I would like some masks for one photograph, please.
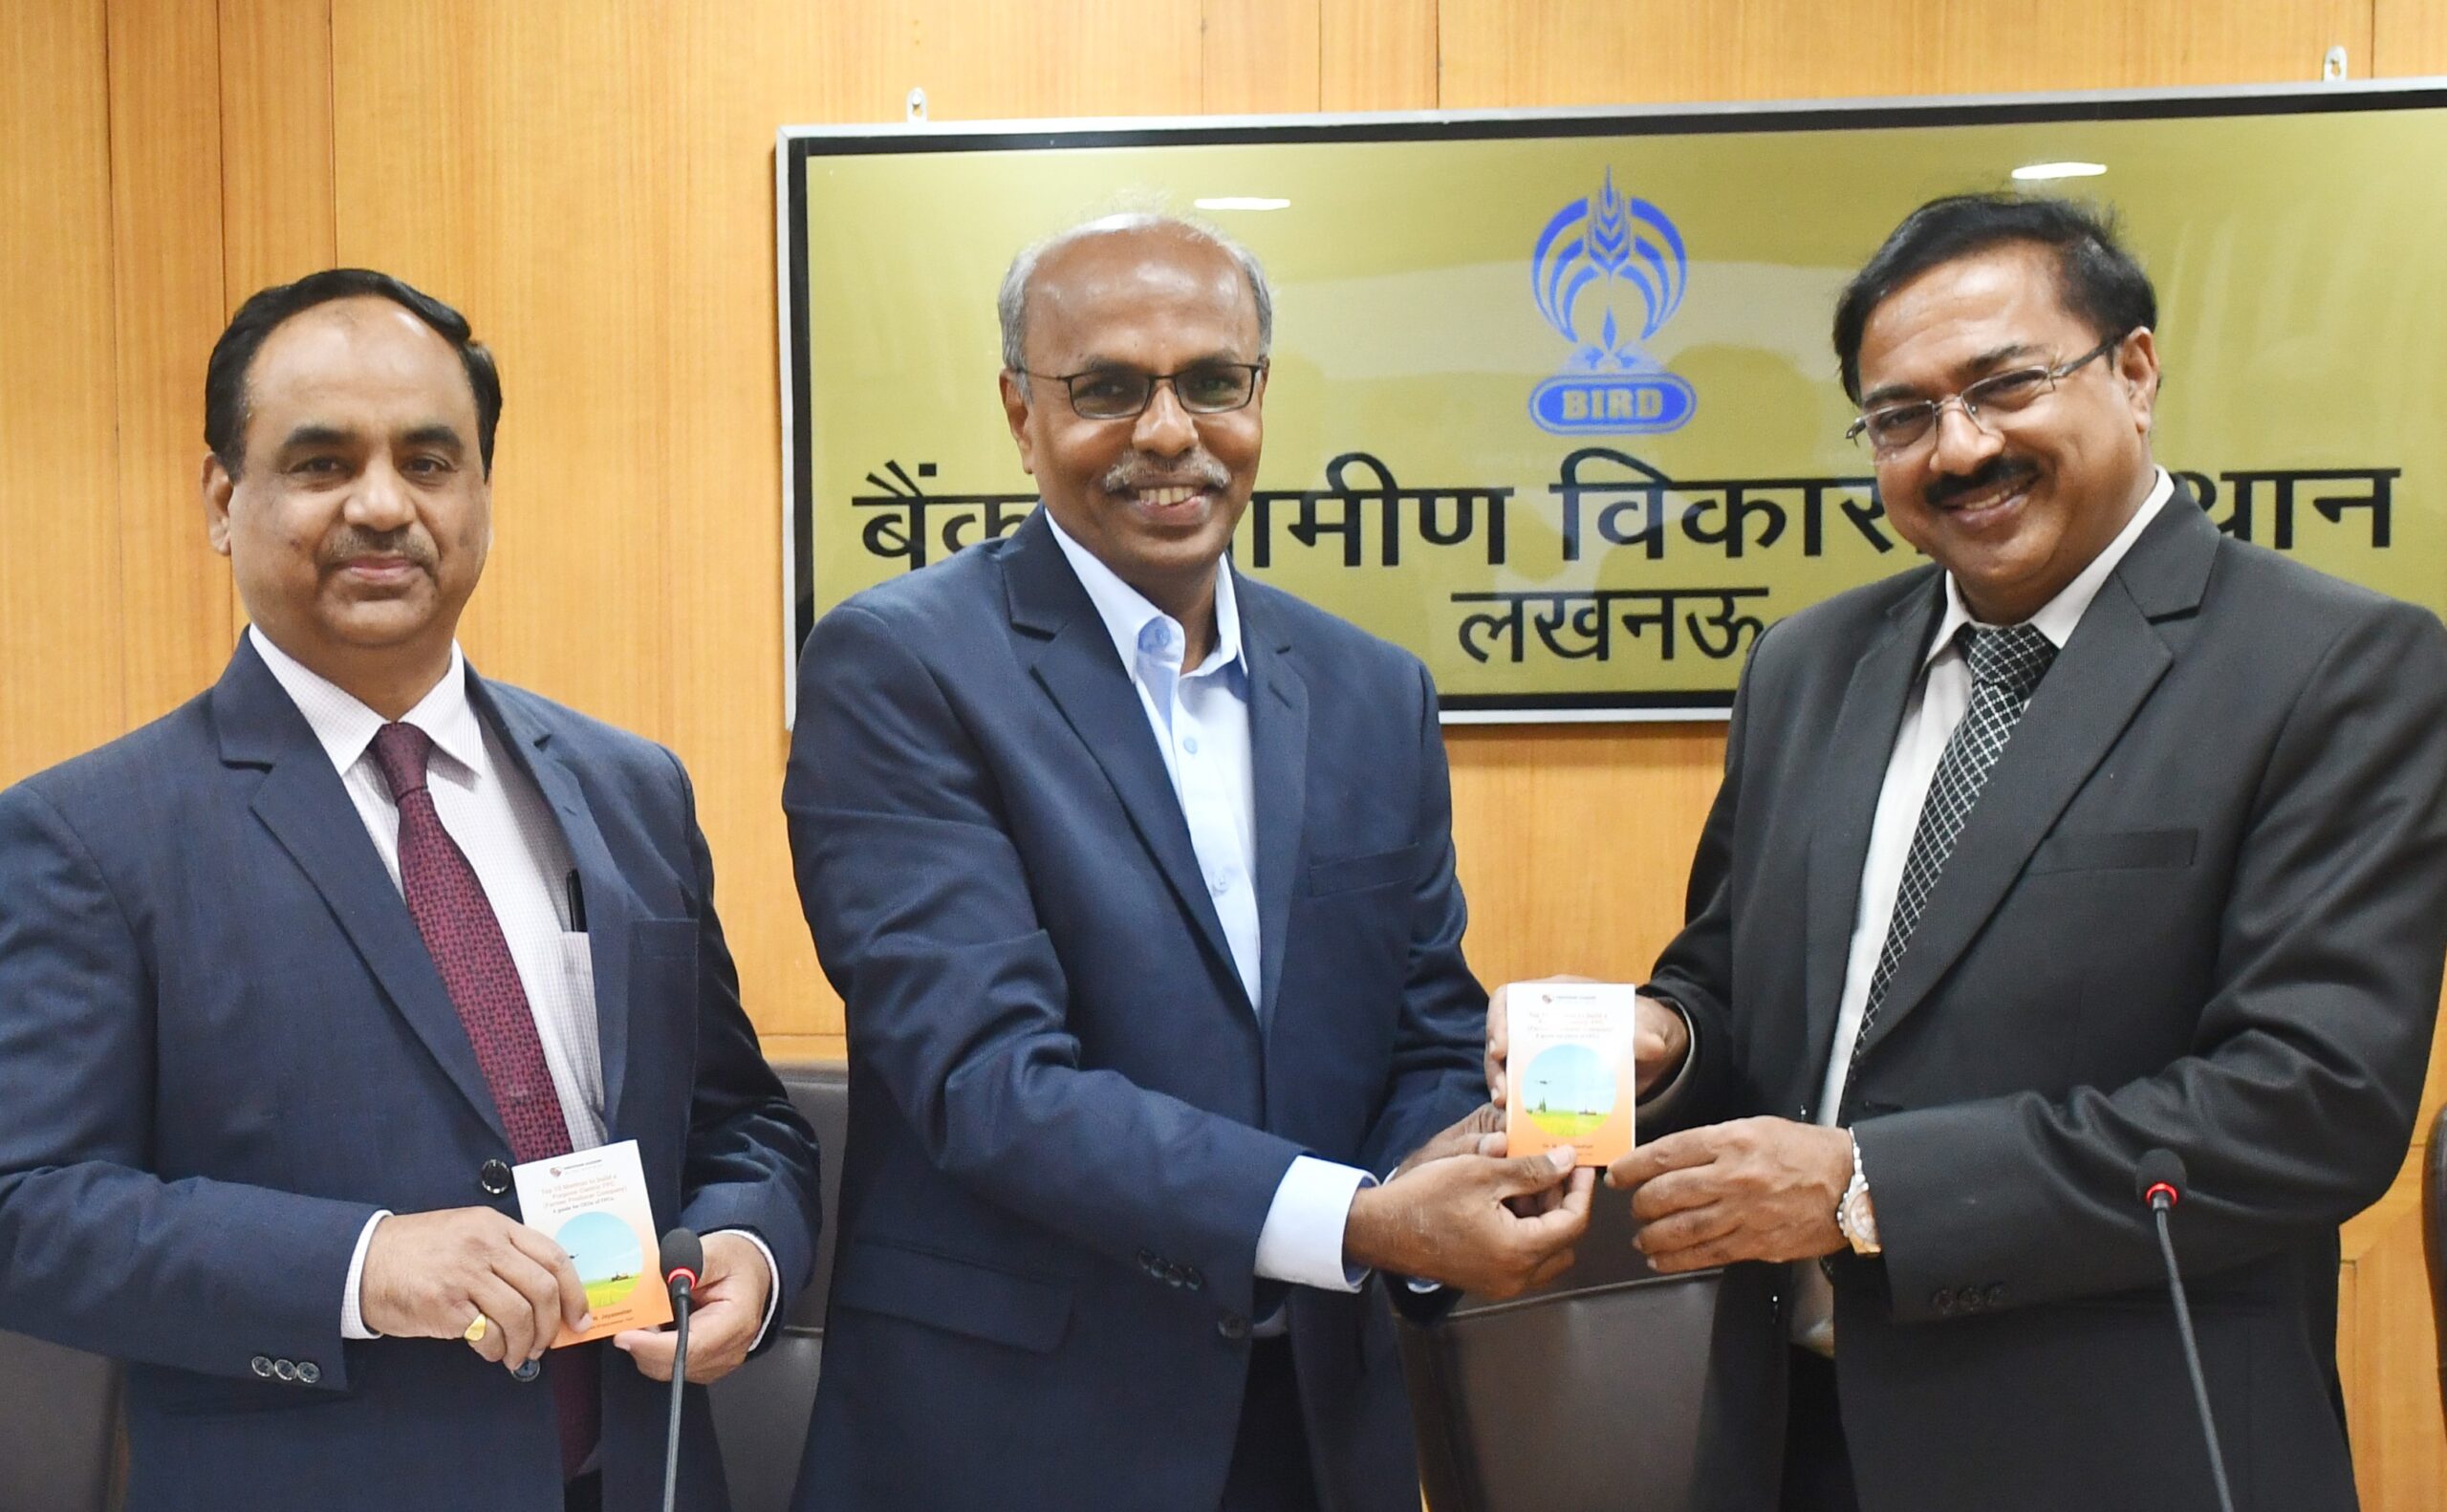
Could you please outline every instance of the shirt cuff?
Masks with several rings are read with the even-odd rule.
[[[1697,1055],[1696,1028],[1688,1013],[1676,1002],[1659,994],[1642,989],[1640,994],[1669,1006],[1682,1021],[1686,1036],[1686,1049],[1680,1064],[1667,1081],[1637,1099],[1635,1112],[1640,1116],[1661,1116],[1669,1111],[1687,1084]]]
[[[726,1229],[714,1232],[734,1235],[748,1241],[762,1257],[768,1272],[767,1304],[759,1328],[749,1346],[751,1350],[761,1346],[774,1320],[780,1297],[777,1264],[769,1247],[758,1235],[747,1229]]]
[[[374,1214],[361,1230],[347,1271],[341,1308],[340,1329],[343,1339],[355,1341],[371,1340],[381,1336],[366,1327],[362,1319],[360,1302],[362,1271],[375,1228],[392,1213],[384,1209]]]
[[[1366,1267],[1348,1266],[1342,1251],[1351,1204],[1359,1188],[1376,1183],[1361,1169],[1306,1156],[1296,1156],[1277,1188],[1256,1245],[1255,1271],[1258,1277],[1329,1290],[1356,1292],[1369,1275]]]

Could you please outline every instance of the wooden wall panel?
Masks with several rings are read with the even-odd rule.
[[[674,243],[671,443],[692,464],[670,497],[683,523],[671,532],[668,572],[667,735],[696,779],[701,819],[719,862],[721,911],[742,971],[744,994],[771,1055],[841,1054],[839,1004],[822,983],[796,898],[778,803],[787,742],[782,714],[781,486],[772,150],[776,126],[821,119],[896,119],[914,70],[913,28],[888,25],[877,8],[846,7],[832,28],[811,24],[802,7],[766,3],[746,18],[725,0],[702,0],[675,21],[669,66],[682,135],[668,211],[692,231]],[[755,26],[767,44],[752,55],[734,45],[732,30]]]
[[[1439,42],[1437,0],[1320,0],[1320,43],[1321,108],[1332,111],[1432,110],[1438,103]]]
[[[58,0],[54,3],[0,6],[0,225],[9,227],[9,253],[0,259],[0,509],[5,509],[5,568],[0,570],[0,783],[13,780],[117,734],[127,725],[115,448],[116,397],[110,141],[104,12],[100,0]]]
[[[223,322],[253,292],[337,265],[334,200],[331,0],[219,0],[219,144],[222,243],[220,249]],[[228,594],[231,632],[243,629],[248,616],[233,588]]]
[[[2326,48],[2342,42],[2356,59],[2371,54],[2371,0],[2068,0],[2052,5],[1967,5],[1949,0],[1885,0],[1824,6],[1804,0],[1441,0],[1442,105],[1448,108],[2051,90],[2317,79]]]
[[[1471,918],[1467,947],[1474,971],[1490,983],[1564,971],[1619,981],[1644,981],[1659,951],[1681,924],[1684,883],[1701,823],[1719,784],[1724,745],[1722,724],[1559,725],[1505,731],[1481,726],[1447,730],[1455,800],[1455,840]]]
[[[810,76],[825,111],[772,120],[769,126],[817,120],[899,121],[906,93],[914,85],[926,90],[932,119],[941,120],[1092,115],[1181,115],[1197,113],[1203,87],[1199,42],[1202,0],[1035,0],[1025,6],[964,0],[834,0],[818,7],[754,0],[727,9],[732,19],[720,37],[756,36],[758,45],[813,45],[822,68]]]
[[[494,554],[463,625],[463,642],[483,670],[555,697],[627,728],[658,736],[664,726],[665,569],[673,482],[688,469],[669,439],[671,220],[665,184],[677,154],[663,58],[669,8],[339,0],[332,23],[336,247],[340,262],[384,268],[459,307],[500,360],[507,401],[494,465]]]
[[[207,352],[225,323],[221,238],[219,51],[216,12],[187,0],[110,0],[108,25],[118,388],[117,463],[126,718],[133,724],[174,707],[217,678],[230,651],[233,593],[227,566],[206,545],[200,493],[202,395]]]
[[[2339,1304],[2338,1365],[2346,1393],[2357,1480],[2367,1512],[2447,1512],[2447,1433],[2443,1435],[2436,1338],[2431,1327],[2431,1298],[2420,1233],[2420,1184],[2427,1150],[2417,1142],[2387,1196],[2344,1227]]]
[[[1271,114],[1314,111],[1320,108],[1320,0],[1204,0],[1201,53],[1203,87],[1202,109],[1209,114]]]
[[[222,199],[224,301],[228,311],[260,289],[336,264],[331,0],[219,0],[220,189]]]
[[[2355,60],[2354,76],[2407,76],[2447,75],[2447,0],[2374,0],[2370,63],[2366,66]]]

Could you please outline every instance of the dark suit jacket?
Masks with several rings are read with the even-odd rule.
[[[1431,684],[1417,660],[1283,594],[1236,578],[1249,673],[1262,956],[1261,1003],[1246,1001],[1147,720],[1104,625],[1042,518],[1010,537],[859,595],[824,617],[806,646],[786,800],[802,897],[826,971],[847,1002],[851,1107],[825,1367],[798,1503],[803,1508],[1185,1509],[1216,1505],[1231,1453],[1249,1352],[1247,1330],[1286,1291],[1253,1277],[1255,1245],[1280,1178],[1301,1152],[1379,1172],[1483,1099],[1475,1073],[1485,1003],[1461,954],[1465,911],[1453,871],[1447,776]],[[1417,1512],[1418,1483],[1388,1319],[1375,1282],[1357,1296],[1290,1287],[1290,1333],[1329,1508]]]
[[[512,1156],[466,1034],[330,759],[249,643],[213,688],[151,725],[0,793],[0,1326],[128,1361],[132,1510],[558,1507],[561,1481],[552,1393],[486,1363],[457,1340],[342,1341],[339,1304],[356,1240],[372,1212],[516,1204],[480,1185],[479,1168]],[[809,1276],[819,1212],[812,1138],[760,1057],[711,902],[711,870],[683,772],[662,748],[470,672],[472,701],[558,816],[587,897],[610,1138],[637,1138],[660,1220],[751,1229],[772,1248],[787,1294]],[[640,1510],[659,1503],[666,1393],[613,1353],[603,1366],[607,1506]],[[703,1401],[690,1412],[682,1500],[699,1510],[725,1504]],[[256,1359],[312,1367],[313,1382],[258,1377]]]
[[[1838,1263],[1836,1349],[1846,1431],[1869,1510],[2214,1505],[2153,1229],[2132,1182],[2136,1158],[2157,1145],[2182,1156],[2193,1186],[2174,1219],[2239,1505],[2299,1512],[2354,1504],[2333,1361],[2338,1223],[2386,1189],[2407,1150],[2438,1001],[2447,896],[2447,635],[2434,616],[2222,537],[2179,490],[2107,581],[2034,696],[1960,838],[1899,966],[1848,1096],[1885,1247],[1883,1261]],[[1942,583],[1932,566],[1843,595],[1782,622],[1759,643],[1737,702],[1723,783],[1692,873],[1692,921],[1661,960],[1654,984],[1691,1012],[1697,1030],[1694,1114],[1817,1112],[1875,803],[1909,690],[1942,608]]]

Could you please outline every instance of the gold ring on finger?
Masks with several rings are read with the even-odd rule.
[[[489,1321],[480,1309],[463,1332],[463,1340],[471,1345],[479,1343],[487,1336],[489,1328]]]

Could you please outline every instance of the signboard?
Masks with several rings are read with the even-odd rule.
[[[1854,445],[1828,335],[1836,292],[1908,210],[1937,194],[2017,186],[2016,170],[2087,175],[2022,184],[2110,204],[2160,292],[2158,448],[2225,531],[2436,610],[2447,604],[2447,286],[2436,249],[2447,245],[2447,89],[2431,83],[1666,110],[786,129],[778,147],[786,454],[786,652],[792,656],[819,614],[859,590],[1017,527],[1035,503],[1000,410],[995,291],[1016,249],[1085,217],[1154,202],[1208,220],[1255,250],[1276,286],[1276,322],[1259,486],[1233,548],[1240,567],[1419,654],[1454,720],[1695,718],[1725,711],[1748,646],[1777,617],[1919,560],[1883,520],[1869,456]]]

